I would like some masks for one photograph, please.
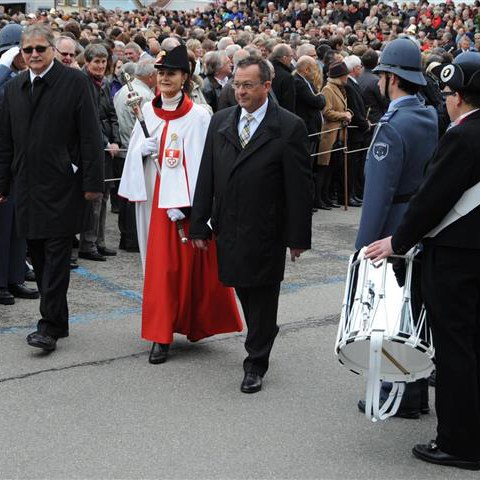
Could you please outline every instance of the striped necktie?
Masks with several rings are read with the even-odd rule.
[[[254,118],[253,114],[247,113],[244,118],[246,119],[246,121],[240,133],[240,141],[242,148],[245,148],[250,138],[250,123]]]

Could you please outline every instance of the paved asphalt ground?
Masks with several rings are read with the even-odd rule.
[[[167,364],[152,367],[147,361],[150,345],[139,338],[142,284],[139,255],[123,252],[103,263],[80,261],[81,267],[72,274],[69,299],[72,326],[70,338],[59,341],[57,352],[47,355],[25,345],[25,335],[32,330],[38,317],[38,301],[20,300],[12,307],[0,306],[0,478],[37,479],[355,479],[475,479],[479,474],[425,464],[411,457],[411,446],[434,438],[435,418],[431,388],[432,413],[416,421],[395,419],[373,424],[357,411],[356,402],[364,393],[364,379],[354,376],[336,361],[333,351],[344,285],[345,270],[359,219],[359,210],[320,212],[314,215],[314,248],[294,264],[289,261],[280,301],[280,332],[273,351],[271,366],[260,394],[248,395],[240,393],[244,334],[226,335],[191,344],[177,337]],[[116,215],[109,214],[109,246],[118,246]]]

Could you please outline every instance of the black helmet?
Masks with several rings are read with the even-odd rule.
[[[420,86],[426,86],[426,81],[422,72],[421,56],[420,49],[414,41],[408,38],[399,38],[390,42],[381,53],[379,65],[372,72],[387,72],[392,73],[403,79]]]
[[[19,46],[21,42],[21,38],[23,29],[19,24],[9,24],[0,30],[0,54],[14,46]]]
[[[440,80],[444,85],[448,85],[453,91],[462,91],[480,93],[480,53],[476,52],[465,52],[458,55],[454,60],[452,64],[442,65],[434,68],[433,72]]]

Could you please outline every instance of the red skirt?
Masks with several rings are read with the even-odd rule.
[[[142,314],[142,338],[157,343],[168,344],[172,343],[174,333],[185,334],[189,340],[194,341],[217,334],[242,331],[243,325],[237,307],[233,290],[222,285],[218,278],[216,247],[215,242],[210,242],[207,252],[193,247],[192,243],[182,244],[179,237],[176,226],[168,217],[165,209],[158,208],[159,180],[157,176],[152,207],[147,249]],[[188,218],[183,220],[185,233],[188,237],[189,225]]]

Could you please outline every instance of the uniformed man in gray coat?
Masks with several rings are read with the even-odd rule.
[[[426,163],[432,156],[437,144],[437,114],[433,107],[426,107],[417,96],[420,87],[426,83],[421,70],[421,55],[417,43],[407,38],[400,38],[389,43],[383,52],[378,66],[373,70],[379,74],[379,89],[390,101],[389,109],[378,124],[368,151],[365,168],[365,188],[363,210],[355,246],[357,250],[379,239],[392,234],[401,222],[408,207],[409,200],[416,192],[421,184]],[[408,384],[399,409],[396,415],[405,418],[419,418],[420,413],[428,413],[428,381],[423,379],[414,383]],[[386,400],[391,384],[383,384],[382,397]],[[361,411],[365,411],[365,402],[360,401],[358,406]]]

